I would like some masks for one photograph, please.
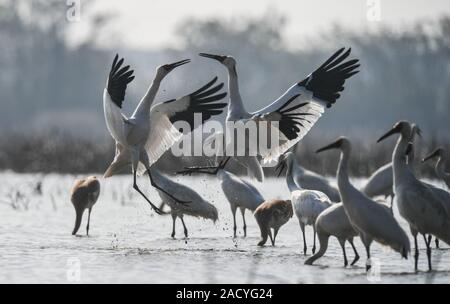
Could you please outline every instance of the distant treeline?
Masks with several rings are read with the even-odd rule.
[[[93,30],[80,45],[69,45],[66,38],[70,35],[71,25],[66,19],[67,4],[59,0],[5,0],[0,7],[0,169],[10,169],[20,172],[103,172],[113,157],[114,147],[105,127],[102,105],[102,95],[108,70],[114,54],[118,51],[135,70],[136,78],[129,86],[124,104],[124,112],[129,114],[150,83],[156,66],[179,59],[192,58],[193,62],[175,71],[164,80],[156,101],[173,98],[198,87],[217,74],[223,82],[227,79],[226,70],[215,62],[197,56],[198,51],[233,55],[237,60],[241,94],[249,111],[260,109],[279,96],[293,83],[300,80],[339,47],[352,46],[352,54],[361,60],[361,72],[350,80],[337,104],[325,114],[298,147],[299,162],[306,167],[322,173],[333,175],[337,162],[336,152],[318,156],[313,151],[319,146],[339,135],[346,135],[353,139],[355,146],[351,170],[354,175],[365,176],[390,159],[393,143],[376,145],[374,141],[396,121],[406,119],[419,124],[424,134],[424,142],[418,145],[422,152],[439,144],[449,147],[450,114],[450,17],[420,22],[402,33],[388,28],[375,33],[342,29],[337,26],[317,37],[299,37],[298,49],[287,48],[283,36],[285,23],[289,21],[274,11],[259,17],[240,16],[239,20],[207,19],[183,19],[174,34],[181,47],[177,49],[134,50],[120,44],[120,37],[111,37],[118,47],[100,48],[96,42],[101,38],[105,39],[103,28],[114,21],[114,16],[97,15],[90,20]],[[189,158],[174,158],[168,153],[156,164],[167,171],[175,171],[186,165],[205,163],[205,159]],[[83,2],[85,12],[93,1]],[[243,172],[239,165],[233,165],[236,172]],[[429,166],[421,168],[426,173],[430,172]],[[34,12],[23,15],[26,10]]]
[[[114,147],[112,139],[106,137],[102,140],[96,139],[86,139],[56,131],[52,131],[46,134],[28,135],[21,133],[0,136],[0,170],[12,170],[18,172],[52,173],[51,172],[76,174],[87,173],[93,173],[102,174],[106,169],[114,157]],[[357,139],[353,141],[353,153],[350,165],[350,171],[353,176],[363,177],[369,175],[382,165],[390,161],[393,148],[394,141],[377,144],[373,142],[363,141]],[[316,155],[315,150],[331,142],[332,138],[307,138],[298,145],[296,152],[299,164],[308,169],[327,175],[334,176],[336,172],[339,156],[338,152],[332,152]],[[186,166],[213,165],[214,159],[210,158],[196,157],[174,157],[169,150],[154,166],[167,173],[174,173]],[[415,146],[417,171],[424,176],[433,177],[433,172],[431,164],[421,164],[420,160],[432,149],[438,146],[436,140],[419,140]],[[246,174],[245,170],[235,162],[230,162],[226,168],[237,174]],[[274,168],[264,168],[267,176],[275,175]],[[441,146],[450,152],[450,143]],[[131,173],[131,168],[124,173]],[[450,162],[447,169],[450,171]]]
[[[217,63],[197,56],[199,51],[233,55],[237,59],[241,93],[249,111],[261,108],[279,96],[293,83],[300,80],[339,47],[352,46],[353,55],[361,60],[361,72],[349,81],[338,104],[315,126],[312,135],[322,133],[333,135],[356,133],[360,135],[374,135],[401,118],[417,122],[425,133],[449,139],[450,87],[450,17],[443,17],[438,20],[424,20],[402,32],[387,28],[374,33],[361,30],[340,28],[337,24],[329,32],[309,37],[298,37],[298,49],[287,48],[284,38],[284,25],[290,21],[273,11],[258,17],[241,16],[232,21],[218,18],[181,20],[173,38],[181,45],[178,49],[133,50],[120,42],[120,36],[107,37],[103,29],[114,22],[114,16],[96,15],[89,20],[93,30],[80,45],[68,45],[67,39],[71,34],[71,23],[66,20],[67,4],[59,0],[5,0],[0,7],[0,92],[1,101],[0,127],[3,131],[25,129],[29,132],[55,127],[79,135],[105,135],[101,100],[108,70],[115,52],[119,52],[135,70],[136,77],[127,90],[125,112],[130,112],[150,83],[156,66],[184,58],[192,58],[194,62],[175,71],[163,83],[156,101],[173,98],[198,87],[216,75],[226,82],[226,70]],[[111,41],[117,45],[102,49],[95,43],[99,40]],[[83,16],[87,16],[92,1],[83,2]],[[21,13],[26,7],[34,13],[28,15]]]

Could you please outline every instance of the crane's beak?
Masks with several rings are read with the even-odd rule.
[[[284,159],[280,159],[277,166],[275,170],[276,172],[278,171],[277,177],[280,177],[286,167],[286,161]]]
[[[422,163],[423,163],[438,156],[440,151],[441,150],[437,149],[435,150],[426,156],[422,159]]]
[[[377,142],[378,143],[391,136],[395,134],[400,132],[400,130],[398,128],[394,127],[378,139]]]
[[[333,149],[338,149],[340,148],[342,144],[342,140],[340,139],[339,139],[334,142],[324,147],[317,150],[316,149],[316,153],[321,153],[321,152]]]
[[[178,67],[185,64],[190,63],[191,60],[189,59],[185,59],[171,64],[167,64],[166,66],[166,70],[169,72],[176,68],[177,67]]]
[[[222,63],[226,58],[226,56],[217,55],[205,53],[199,53],[199,57],[200,56],[216,60]]]

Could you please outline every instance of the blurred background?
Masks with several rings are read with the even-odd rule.
[[[162,85],[156,101],[162,101],[190,92],[216,75],[223,81],[227,80],[226,70],[214,62],[197,56],[198,51],[233,55],[238,61],[241,94],[249,112],[263,107],[279,96],[294,83],[302,79],[342,45],[352,47],[353,55],[361,60],[361,72],[347,83],[344,95],[297,147],[300,163],[306,167],[327,174],[334,174],[337,157],[319,158],[312,152],[338,135],[348,135],[355,143],[355,152],[352,171],[355,176],[366,176],[390,159],[394,141],[377,145],[375,140],[397,120],[407,119],[419,124],[424,134],[417,147],[419,156],[438,145],[450,148],[450,134],[450,4],[448,0],[411,1],[401,0],[291,1],[257,0],[237,1],[109,0],[0,0],[0,169],[21,172],[59,172],[66,173],[103,172],[114,155],[113,142],[105,126],[102,105],[102,94],[113,56],[118,52],[135,70],[136,79],[128,87],[124,111],[130,114],[152,80],[156,66],[190,57],[192,62],[169,75]],[[156,165],[171,172],[185,165],[197,164],[205,160],[190,158],[173,158],[169,152]],[[421,167],[425,175],[430,167]]]

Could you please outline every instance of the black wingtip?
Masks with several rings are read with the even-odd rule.
[[[343,92],[345,80],[360,72],[356,69],[360,67],[359,59],[353,59],[345,61],[351,53],[351,48],[345,50],[345,46],[337,51],[331,56],[317,69],[309,76],[297,84],[302,86],[313,93],[313,96],[326,102],[328,109],[340,96],[339,92]]]
[[[218,79],[218,78],[216,75],[212,80],[199,89],[189,95],[194,96],[196,96],[200,94],[210,88]]]
[[[130,66],[121,67],[124,61],[124,58],[120,58],[118,54],[116,54],[113,60],[107,83],[107,90],[113,102],[120,108],[122,108],[122,104],[125,96],[126,87],[134,78],[133,74],[135,70],[129,70]]]

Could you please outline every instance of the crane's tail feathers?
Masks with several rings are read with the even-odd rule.
[[[106,178],[110,177],[119,173],[123,171],[127,166],[131,165],[131,162],[113,162],[107,169],[104,174],[103,177]]]

